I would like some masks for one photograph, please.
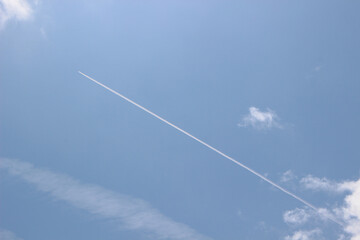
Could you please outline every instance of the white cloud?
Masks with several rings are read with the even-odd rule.
[[[263,112],[258,109],[258,108],[254,107],[250,107],[249,110],[249,114],[243,117],[242,121],[237,125],[241,127],[246,127],[250,126],[256,129],[261,130],[270,129],[274,127],[279,128],[281,128],[281,126],[278,122],[278,118],[275,112],[269,109],[266,109],[268,110]]]
[[[208,240],[210,239],[198,233],[186,225],[176,222],[160,213],[159,211],[151,207],[148,203],[143,200],[120,194],[107,190],[99,186],[84,184],[68,176],[37,168],[28,163],[16,160],[6,159],[0,159],[0,168],[6,169],[11,174],[17,176],[29,183],[34,185],[39,190],[50,194],[53,198],[67,202],[73,206],[87,211],[100,217],[113,220],[118,223],[120,227],[133,230],[139,230],[154,235],[159,239],[198,240]]]
[[[326,178],[320,178],[312,176],[313,175],[308,175],[300,180],[300,183],[306,188],[311,190],[338,193],[342,193],[345,191],[350,191],[351,187],[349,182],[339,183],[330,180]]]
[[[343,217],[339,216],[339,210],[338,212],[336,208],[331,210],[324,208],[318,208],[316,212],[314,210],[307,207],[303,208],[296,208],[293,210],[286,211],[283,215],[284,222],[288,224],[297,225],[301,225],[307,222],[312,219],[313,220],[321,220],[325,222],[329,220],[336,222],[340,225],[342,225],[342,218]]]
[[[314,217],[318,217],[323,221],[327,221],[331,219],[332,220],[341,224],[343,223],[342,218],[338,216],[339,214],[335,208],[328,210],[330,209],[322,208],[318,208],[317,211],[317,215],[314,211]]]
[[[312,219],[320,219],[325,222],[329,219],[334,219],[334,220],[342,223],[344,232],[340,235],[339,239],[343,239],[360,240],[360,179],[353,181],[346,181],[340,182],[332,181],[326,178],[320,178],[309,175],[300,180],[300,183],[307,189],[315,191],[321,191],[340,194],[345,194],[343,205],[335,205],[329,209],[321,208],[318,209],[318,215],[313,211],[308,211],[305,209],[296,209],[285,212],[284,217],[284,221],[287,223],[304,223]]]
[[[26,0],[0,0],[0,29],[5,26],[5,25],[8,21],[12,19],[20,21],[24,21],[30,19],[33,10],[29,4]]]
[[[308,220],[312,215],[312,210],[306,209],[308,208],[303,209],[295,208],[297,209],[287,211],[283,214],[283,218],[286,223],[291,224],[299,225],[304,223],[308,221]]]
[[[351,191],[351,193],[345,197],[345,202],[344,206],[340,208],[340,210],[346,223],[345,230],[347,232],[352,236],[351,240],[360,240],[360,179],[356,180],[358,181],[351,181],[343,183],[342,182],[342,186],[349,188]]]
[[[8,230],[4,229],[0,229],[0,239],[3,240],[22,240],[22,239],[17,237],[14,233]]]
[[[297,231],[292,235],[291,236],[287,236],[286,235],[285,240],[316,240],[323,239],[322,236],[322,231],[319,229],[318,228],[308,231],[303,230]]]
[[[290,170],[288,170],[282,174],[280,181],[283,182],[288,182],[293,180],[297,178],[294,173]]]

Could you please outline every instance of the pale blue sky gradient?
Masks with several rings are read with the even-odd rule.
[[[338,181],[359,179],[360,92],[360,21],[358,1],[144,1],[41,1],[37,4],[28,0],[33,12],[28,20],[9,19],[0,31],[0,157],[32,164],[34,168],[69,176],[82,184],[93,184],[112,192],[143,200],[172,220],[184,224],[204,236],[214,239],[284,239],[300,229],[321,229],[324,239],[338,239],[343,230],[332,223],[316,220],[300,227],[284,223],[283,212],[304,206],[242,169],[91,82],[76,72],[82,71],[137,102],[278,183],[285,171],[291,170],[297,178],[290,183],[281,183],[318,207],[327,207],[342,203],[344,196],[308,191],[298,181],[309,174]],[[122,229],[110,219],[104,219],[51,196],[5,170],[0,171],[0,229],[9,230],[24,240],[61,239],[158,239],[143,230]],[[251,107],[274,112],[281,127],[262,129],[239,126]]]

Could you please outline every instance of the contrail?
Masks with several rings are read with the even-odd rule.
[[[318,208],[313,205],[300,197],[280,186],[261,174],[250,168],[238,161],[222,152],[184,130],[149,110],[114,90],[85,74],[80,71],[77,71],[81,74],[92,81],[113,93],[127,101],[158,119],[176,129],[191,138],[212,150],[229,160],[247,170],[263,180],[267,182],[276,188],[287,194],[297,200],[309,207],[319,214],[342,226],[344,225],[334,218],[327,215],[321,213]]]

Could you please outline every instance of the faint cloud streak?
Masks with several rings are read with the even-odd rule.
[[[41,36],[46,40],[47,40],[47,35],[46,31],[42,26],[40,29]]]
[[[17,237],[14,233],[8,230],[4,229],[0,229],[0,239],[3,240],[22,240],[22,239]]]
[[[34,185],[38,190],[48,193],[55,199],[64,201],[73,206],[103,218],[114,220],[121,227],[126,229],[143,231],[149,234],[154,235],[159,239],[198,240],[210,240],[210,238],[203,236],[184,224],[176,222],[160,213],[157,209],[155,209],[143,200],[120,194],[110,191],[99,186],[84,184],[68,176],[37,168],[28,163],[16,160],[8,159],[0,159],[0,168],[5,169],[12,175],[17,176],[29,183]]]
[[[322,68],[322,66],[320,64],[318,67],[317,65],[314,69],[314,71],[319,72]]]

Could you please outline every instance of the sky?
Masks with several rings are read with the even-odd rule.
[[[14,0],[0,0],[0,240],[114,239],[149,240],[155,239],[202,240],[323,240],[360,240],[360,153],[357,140],[360,133],[360,65],[359,1],[326,0],[304,1],[267,0],[245,1],[209,1],[80,0],[76,1]],[[316,207],[316,211],[255,175],[84,77],[78,71],[82,72],[120,93],[236,160]]]

